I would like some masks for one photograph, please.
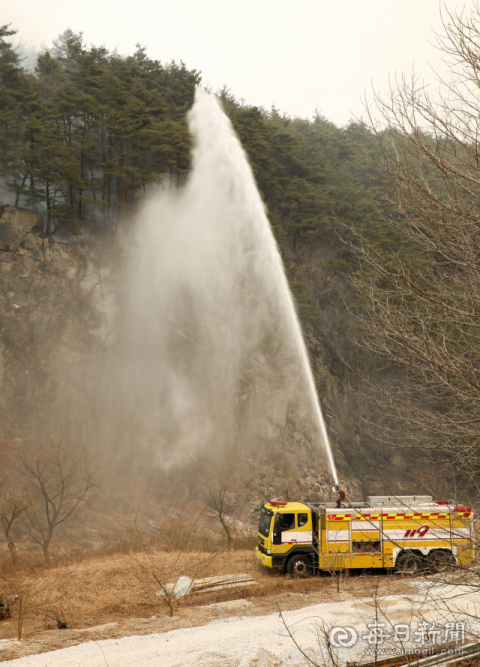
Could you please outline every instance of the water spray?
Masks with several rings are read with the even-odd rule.
[[[329,465],[335,485],[335,489],[339,490],[339,485],[337,473],[332,451],[318,397],[306,346],[304,340],[299,319],[295,310],[285,275],[283,273],[283,278],[289,296],[290,316],[296,344],[306,381],[312,406],[327,455]]]
[[[236,205],[244,212],[244,225],[250,227],[248,237],[253,246],[255,270],[268,281],[263,286],[269,297],[275,302],[279,313],[283,315],[285,326],[290,335],[300,362],[302,373],[306,384],[314,415],[326,452],[334,483],[338,488],[338,478],[329,440],[301,327],[285,272],[282,259],[247,157],[229,121],[216,98],[197,87],[195,98],[195,103],[189,115],[190,128],[195,139],[194,164],[204,164],[205,167],[215,169],[220,159],[225,167],[223,175],[226,180],[230,179],[229,187]],[[210,157],[215,162],[209,163],[208,155],[202,155],[202,144],[206,139],[212,153]],[[218,151],[212,147],[218,142]],[[193,183],[196,177],[194,169]]]
[[[239,371],[248,357],[258,349],[268,328],[277,333],[301,383],[301,390],[307,392],[310,411],[326,453],[334,483],[338,486],[338,479],[305,342],[280,253],[246,154],[218,99],[197,87],[194,104],[187,117],[193,140],[192,169],[184,188],[178,189],[160,189],[146,201],[136,230],[127,282],[123,340],[126,362],[117,386],[127,388],[119,400],[130,409],[132,429],[130,439],[139,439],[161,452],[163,465],[167,466],[191,450],[225,446],[235,428]],[[193,346],[183,344],[185,330],[192,331]],[[291,397],[291,386],[284,386],[285,396]],[[253,413],[253,424],[263,416]],[[179,360],[171,349],[179,350]],[[138,416],[138,404],[144,407]],[[159,431],[159,424],[167,425]]]

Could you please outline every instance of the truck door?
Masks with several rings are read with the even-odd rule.
[[[296,531],[296,517],[295,513],[286,513],[278,512],[275,516],[273,532],[273,538],[272,542],[275,546],[274,553],[284,553],[290,549],[293,543],[296,543],[297,534]]]
[[[282,520],[281,527],[281,540],[282,544],[288,543],[290,544],[297,541],[296,522],[296,517],[295,513],[281,513]]]
[[[275,518],[273,534],[273,544],[284,547],[283,551],[287,550],[296,544],[312,544],[312,522],[310,513],[306,512],[301,512],[283,513],[279,512]],[[279,552],[278,548],[275,552]]]
[[[299,512],[297,515],[297,544],[311,544],[312,542],[313,531],[312,524],[312,518],[310,512]]]

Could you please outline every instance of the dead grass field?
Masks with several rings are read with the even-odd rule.
[[[26,608],[22,641],[16,641],[19,606],[18,601],[11,605],[12,618],[0,622],[0,662],[34,653],[39,653],[88,641],[137,634],[145,634],[201,625],[213,620],[234,615],[262,615],[281,610],[294,609],[323,602],[371,596],[376,586],[378,596],[410,592],[411,587],[407,580],[392,576],[381,575],[351,576],[342,580],[339,594],[330,575],[316,576],[301,580],[293,580],[275,572],[270,572],[258,565],[253,549],[237,549],[231,552],[221,552],[208,565],[202,576],[239,573],[252,574],[258,584],[254,586],[193,595],[181,602],[173,618],[169,618],[167,606],[155,593],[155,588],[142,577],[142,563],[148,570],[149,560],[142,552],[133,556],[127,554],[105,555],[35,570],[27,566],[10,575],[11,583],[4,579],[2,593],[12,592],[12,585],[26,591]],[[194,551],[180,554],[180,560],[188,567],[191,562],[203,563],[208,554]],[[168,570],[178,555],[173,553],[157,551],[154,556]],[[67,629],[58,629],[53,617],[55,610],[67,621]]]

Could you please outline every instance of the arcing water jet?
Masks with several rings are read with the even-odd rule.
[[[248,215],[253,248],[257,255],[256,262],[258,266],[263,265],[262,277],[271,284],[264,284],[270,294],[275,295],[279,312],[283,314],[283,319],[286,329],[289,330],[301,365],[302,371],[307,387],[315,420],[325,447],[334,482],[338,486],[338,477],[324,420],[317,394],[313,375],[299,320],[297,315],[280,254],[246,155],[229,121],[216,98],[197,88],[194,106],[190,113],[190,127],[196,142],[195,167],[200,169],[202,173],[208,173],[209,152],[207,146],[220,149],[228,161],[230,175],[236,198],[243,201],[243,205]],[[199,172],[194,172],[193,181]]]
[[[144,432],[143,438],[157,444],[163,439],[169,448],[174,440],[179,443],[177,450],[211,446],[235,432],[235,411],[239,401],[238,379],[244,363],[260,345],[267,332],[282,337],[282,348],[297,359],[291,368],[300,366],[303,384],[308,393],[313,415],[324,445],[335,484],[337,475],[304,341],[280,254],[246,155],[218,99],[197,88],[194,105],[189,113],[189,123],[194,142],[192,172],[185,187],[177,190],[162,191],[147,204],[141,215],[135,238],[135,250],[128,281],[128,296],[125,323],[128,352],[128,383],[135,403],[142,406],[142,421],[135,426]]]

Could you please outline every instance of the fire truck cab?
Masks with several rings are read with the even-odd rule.
[[[328,571],[355,568],[394,568],[413,574],[423,568],[439,571],[455,565],[466,566],[473,560],[472,512],[470,507],[450,501],[433,501],[432,496],[369,496],[366,502],[349,503],[344,507],[337,507],[335,503],[296,503],[273,500],[262,507],[258,532],[257,558],[265,567],[276,568],[297,576],[306,576],[316,570]]]

